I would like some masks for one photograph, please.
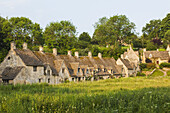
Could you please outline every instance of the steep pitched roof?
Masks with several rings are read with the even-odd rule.
[[[7,80],[11,80],[15,79],[15,78],[24,67],[20,66],[21,67],[6,67],[2,73],[2,79]]]
[[[37,51],[33,53],[37,56],[37,58],[41,60],[44,66],[49,65],[52,70],[53,74],[58,75],[58,72],[56,68],[57,63],[56,65],[54,61],[56,60],[56,57],[51,53],[44,53]]]
[[[120,58],[120,59],[127,68],[131,70],[132,68],[133,70],[133,67],[129,61],[130,60]]]
[[[155,58],[159,58],[163,60],[168,60],[169,59],[169,55],[168,51],[145,51],[144,53],[146,58],[151,58],[149,57]]]
[[[34,54],[31,50],[27,49],[21,49],[23,50],[16,49],[14,50],[16,53],[22,60],[25,64],[25,65],[30,66],[42,66],[43,64]]]

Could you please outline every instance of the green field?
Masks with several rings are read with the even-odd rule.
[[[58,85],[38,84],[28,85],[18,85],[14,86],[12,85],[4,86],[0,86],[0,113],[6,112],[9,113],[43,113],[41,112],[58,113],[64,112],[71,113],[100,113],[104,113],[131,112],[135,113],[137,112],[146,113],[155,112],[159,113],[170,112],[170,77],[148,77],[150,78],[142,77],[131,77],[129,78],[125,78],[105,80],[90,82],[69,83],[65,83]]]

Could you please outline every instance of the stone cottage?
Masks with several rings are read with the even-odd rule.
[[[146,49],[143,49],[142,63],[155,63],[157,66],[162,63],[165,62],[167,63],[170,62],[170,51],[169,46],[168,44],[166,51],[159,51],[157,48],[157,51],[146,51]]]
[[[43,47],[39,46],[39,51],[31,51],[31,50],[27,48],[27,43],[24,43],[22,49],[17,49],[15,43],[11,41],[11,48],[8,54],[0,65],[0,79],[3,83],[20,84],[44,83],[54,84],[58,84],[68,80],[69,81],[83,81],[87,79],[85,78],[91,77],[91,80],[106,79],[110,78],[114,76],[121,76],[121,75],[123,71],[123,65],[117,65],[115,59],[113,58],[103,58],[101,52],[100,54],[99,52],[97,57],[93,57],[91,52],[88,52],[88,56],[79,56],[79,52],[75,52],[75,56],[72,56],[71,50],[70,52],[69,50],[67,55],[58,55],[57,53],[57,49],[53,47],[53,53],[46,53],[43,51]]]

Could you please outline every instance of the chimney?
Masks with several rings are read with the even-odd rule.
[[[159,51],[159,49],[156,50]]]
[[[79,58],[79,54],[76,50],[75,55],[78,59]]]
[[[146,48],[144,48],[143,51],[144,53],[146,50]]]
[[[16,47],[16,46],[14,41],[12,42],[11,43],[11,49],[12,51],[17,48]]]
[[[90,57],[91,59],[92,55],[91,51],[90,50],[88,53],[88,57]]]
[[[127,52],[129,52],[129,48],[127,48]]]
[[[69,51],[68,50],[68,55],[71,56],[72,56],[71,53],[73,52]]]
[[[100,53],[98,53],[98,57],[101,58],[102,58],[102,54]]]
[[[123,54],[121,54],[121,58],[124,59],[123,56]]]
[[[132,46],[130,44],[130,49],[128,50],[132,50]]]
[[[41,45],[39,48],[40,53],[41,52],[43,52],[43,47]]]
[[[57,55],[57,49],[55,48],[53,48],[53,53],[56,57]]]
[[[27,49],[27,43],[25,41],[23,44],[23,49]]]

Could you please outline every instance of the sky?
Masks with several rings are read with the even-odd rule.
[[[43,29],[51,22],[59,22],[62,20],[67,20],[71,21],[76,28],[77,32],[77,36],[83,32],[87,32],[92,36],[94,32],[94,28],[93,26],[97,21],[98,23],[99,18],[105,17],[109,18],[115,15],[126,15],[130,22],[134,22],[136,26],[136,32],[138,32],[140,36],[142,33],[142,27],[144,27],[150,20],[157,19],[163,19],[169,12],[170,14],[170,0],[0,0],[0,16],[9,18],[12,17],[19,17],[23,16],[28,18],[34,22],[39,23]]]

